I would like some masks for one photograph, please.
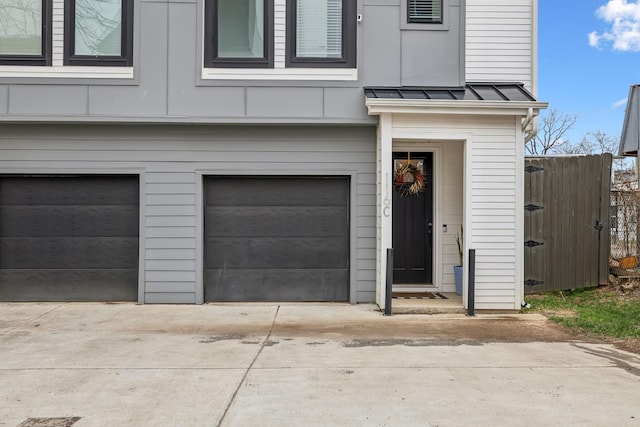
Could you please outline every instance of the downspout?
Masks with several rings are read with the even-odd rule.
[[[525,144],[527,143],[537,135],[538,131],[537,121],[533,114],[533,108],[529,108],[527,115],[523,122],[522,126],[522,130],[525,135],[525,139],[524,140]]]

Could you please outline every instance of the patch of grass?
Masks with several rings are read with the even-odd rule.
[[[631,297],[619,294],[616,290],[606,289],[587,289],[559,292],[549,292],[539,295],[529,295],[526,300],[532,305],[528,312],[540,312],[548,316],[551,320],[569,327],[618,339],[631,338],[640,338],[640,297]]]

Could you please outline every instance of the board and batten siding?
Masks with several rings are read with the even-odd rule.
[[[202,269],[202,183],[198,181],[205,175],[342,175],[351,177],[351,220],[353,224],[350,239],[351,256],[352,302],[373,302],[375,298],[375,128],[370,126],[267,126],[188,126],[44,125],[0,125],[0,174],[68,173],[105,174],[121,173],[140,174],[141,188],[141,261],[143,287],[140,301],[148,303],[196,303],[201,295]]]
[[[476,249],[476,309],[514,310],[519,308],[522,300],[523,276],[523,171],[524,165],[522,135],[518,130],[519,122],[514,117],[466,116],[427,116],[395,115],[393,119],[394,138],[405,138],[409,135],[445,135],[453,129],[457,133],[470,135],[470,147],[465,147],[466,162],[466,191],[462,194],[446,194],[451,183],[446,182],[449,171],[443,173],[443,201],[442,222],[448,225],[448,232],[443,234],[443,258],[445,287],[450,279],[446,270],[456,262],[455,234],[460,228],[454,221],[463,214],[463,205],[466,210],[464,236],[468,248]],[[456,172],[461,175],[464,169],[460,168]],[[460,213],[455,213],[459,202]],[[464,200],[471,205],[464,206]],[[441,145],[446,146],[448,142],[444,141]]]
[[[466,80],[470,82],[522,82],[528,90],[535,94],[537,90],[536,85],[536,53],[537,0],[466,0]]]

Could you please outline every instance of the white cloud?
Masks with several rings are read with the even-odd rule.
[[[599,36],[595,31],[593,32],[591,32],[588,36],[589,40],[589,44],[590,46],[598,48],[600,40],[603,37]]]
[[[625,51],[640,51],[640,0],[631,1],[625,0],[609,0],[606,5],[599,7],[596,12],[597,16],[608,24],[609,28],[601,33],[594,31],[588,35],[590,46],[600,48],[602,44],[611,44],[614,50]]]
[[[611,109],[616,110],[626,106],[628,99],[629,98],[624,98],[613,103],[611,107]]]

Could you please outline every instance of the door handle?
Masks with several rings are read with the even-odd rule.
[[[430,221],[427,225],[427,232],[428,234],[432,234],[433,227],[433,223],[431,222]]]

